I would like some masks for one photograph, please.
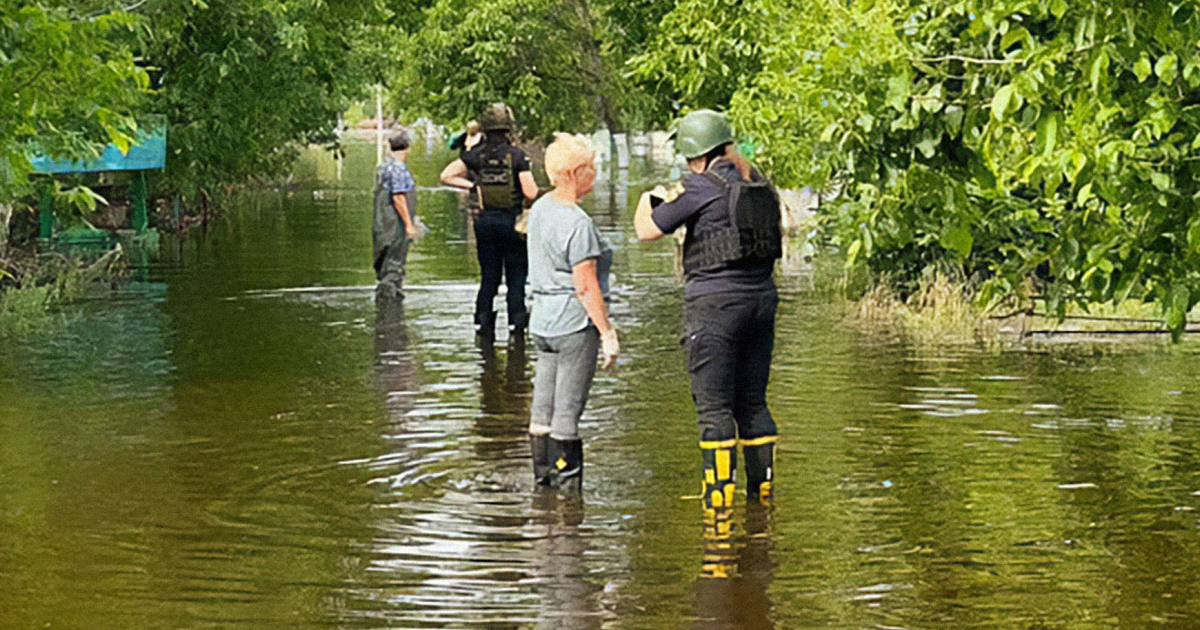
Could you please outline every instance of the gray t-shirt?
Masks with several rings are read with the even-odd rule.
[[[533,296],[533,301],[529,327],[531,333],[544,337],[554,337],[583,330],[591,323],[582,304],[575,295],[575,288],[572,278],[572,267],[589,259],[596,259],[599,284],[605,300],[610,297],[609,278],[612,261],[612,251],[610,246],[597,230],[591,218],[576,204],[563,203],[546,194],[533,204],[529,212],[527,228],[527,241],[529,265],[529,280]]]

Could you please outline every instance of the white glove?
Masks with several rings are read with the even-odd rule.
[[[620,352],[620,348],[616,329],[612,328],[601,334],[601,342],[603,359],[603,368],[607,370],[613,367]]]

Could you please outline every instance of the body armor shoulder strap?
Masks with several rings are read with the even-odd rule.
[[[718,201],[727,214],[724,220],[713,222],[718,226],[688,234],[684,249],[684,268],[687,273],[717,268],[738,262],[769,261],[782,257],[781,213],[778,197],[771,185],[754,170],[751,174],[751,182],[738,178],[728,179],[710,169],[702,175],[725,190],[723,199]]]

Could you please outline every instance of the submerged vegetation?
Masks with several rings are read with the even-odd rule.
[[[126,272],[123,249],[119,246],[98,255],[71,256],[55,253],[36,255],[17,254],[9,257],[0,268],[0,338],[27,333],[44,327],[51,322],[45,316],[55,312],[63,305],[79,298],[94,284],[100,281],[111,281]]]

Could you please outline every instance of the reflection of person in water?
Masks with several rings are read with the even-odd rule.
[[[586,557],[590,551],[588,542],[579,530],[583,519],[583,502],[554,493],[535,493],[533,500],[533,508],[536,515],[528,525],[537,576],[539,603],[537,630],[598,630],[603,626],[598,596],[603,590],[602,586],[591,580],[586,565]]]
[[[716,523],[706,523],[700,577],[696,584],[695,603],[695,629],[717,629],[734,628],[748,630],[766,630],[774,627],[768,590],[774,570],[771,554],[772,540],[769,534],[769,510],[760,505],[749,505],[746,512],[745,536],[734,536],[731,530],[721,532],[715,527]]]
[[[376,332],[375,336],[377,371],[380,386],[386,397],[389,416],[393,419],[402,418],[411,407],[411,402],[406,398],[400,398],[394,395],[398,392],[411,392],[417,389],[419,381],[416,364],[407,354],[408,342],[408,332],[406,328],[403,300],[381,296],[376,300]]]
[[[528,417],[529,409],[531,382],[526,370],[527,362],[526,347],[524,343],[510,343],[505,353],[498,353],[494,345],[486,344],[480,347],[482,358],[482,371],[480,375],[481,415],[475,422],[477,434],[488,439],[476,441],[476,449],[479,456],[488,461],[505,459],[509,448],[523,448],[525,433],[524,419]]]

